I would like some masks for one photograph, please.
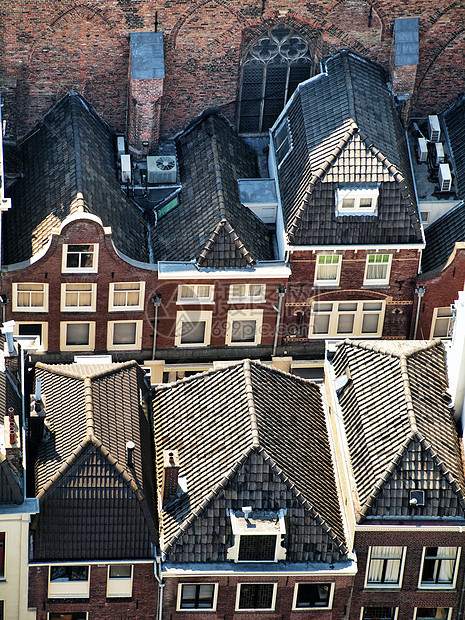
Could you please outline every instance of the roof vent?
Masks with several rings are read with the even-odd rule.
[[[411,490],[410,493],[410,498],[409,502],[411,506],[424,506],[425,504],[425,494],[423,490]]]
[[[147,166],[148,184],[169,184],[176,183],[177,175],[177,171],[176,156],[161,155],[159,156],[147,156]]]
[[[127,465],[129,468],[133,468],[134,466],[133,456],[135,447],[135,443],[133,441],[129,441],[126,443],[127,457]]]
[[[242,511],[244,514],[244,519],[247,521],[252,511],[252,507],[250,506],[246,506],[248,507],[242,507]]]

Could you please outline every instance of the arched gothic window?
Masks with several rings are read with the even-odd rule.
[[[312,73],[312,62],[309,47],[306,41],[290,27],[284,24],[280,24],[269,30],[268,34],[260,38],[251,46],[245,58],[242,73],[242,79],[238,113],[239,121],[239,133],[248,134],[259,134],[267,131],[273,124],[299,83],[309,78]]]

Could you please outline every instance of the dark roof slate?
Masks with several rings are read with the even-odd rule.
[[[41,387],[46,409],[46,424],[49,431],[49,438],[39,444],[35,468],[36,494],[40,501],[40,515],[35,535],[34,559],[63,559],[146,558],[152,556],[151,545],[156,542],[154,495],[153,453],[150,421],[140,401],[140,391],[145,389],[142,374],[136,362],[127,362],[107,367],[82,367],[78,364],[51,366],[40,363],[36,365],[36,376],[41,378]],[[126,445],[127,441],[135,441],[134,468],[127,466]]]
[[[225,520],[227,509],[238,510],[250,501],[255,510],[276,510],[287,507],[289,520],[298,519],[309,528],[292,528],[294,539],[287,547],[300,550],[299,561],[319,560],[315,551],[315,538],[335,546],[328,552],[333,561],[345,553],[345,539],[320,391],[317,385],[254,362],[247,360],[226,368],[208,372],[168,385],[156,387],[154,398],[155,434],[158,486],[162,485],[163,449],[178,449],[180,464],[180,474],[187,477],[187,493],[160,510],[161,546],[173,561],[220,561],[225,559],[225,547],[232,545]],[[198,556],[187,541],[194,531],[205,539],[204,543],[213,542],[212,548]],[[208,541],[212,531],[220,533],[218,540]],[[221,532],[225,532],[226,544],[221,538]]]
[[[116,175],[115,160],[115,135],[109,127],[80,95],[72,93],[62,98],[22,142],[23,172],[24,176],[11,187],[12,209],[5,214],[3,249],[5,264],[23,261],[38,253],[47,243],[54,228],[59,227],[67,216],[84,211],[96,215],[101,219],[104,226],[111,226],[114,243],[119,250],[131,258],[148,262],[147,237],[147,228],[140,210],[122,192]]]
[[[461,202],[446,213],[434,222],[425,230],[426,246],[422,254],[421,266],[423,274],[438,269],[446,263],[453,250],[456,243],[465,241],[465,203]]]
[[[152,230],[155,256],[157,260],[196,260],[200,267],[243,267],[255,261],[273,259],[273,254],[269,229],[249,209],[240,203],[237,179],[259,177],[255,155],[245,142],[240,139],[227,120],[217,111],[207,111],[192,123],[176,140],[182,186],[179,206],[160,217]]]
[[[290,101],[285,114],[289,120],[293,147],[279,167],[278,173],[285,223],[290,242],[299,245],[341,244],[422,243],[421,227],[416,203],[405,135],[399,118],[394,108],[383,70],[377,65],[350,52],[342,51],[328,59],[325,64],[325,72],[301,84]],[[379,185],[378,216],[335,216],[335,189],[350,184],[356,187],[365,187],[369,184]]]
[[[343,376],[349,368],[350,380],[339,393],[339,402],[342,409],[359,504],[360,519],[369,516],[396,516],[400,517],[419,516],[453,516],[463,518],[465,513],[465,484],[461,453],[454,421],[445,399],[447,380],[444,347],[439,340],[395,343],[390,341],[347,341],[340,343],[333,361],[336,376]],[[409,501],[408,489],[425,489],[427,500],[424,507],[412,508]]]
[[[460,197],[465,198],[465,95],[463,95],[453,103],[443,114],[450,149],[453,161],[455,177],[455,183]]]

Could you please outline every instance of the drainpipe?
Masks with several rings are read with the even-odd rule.
[[[154,324],[153,341],[152,356],[152,360],[155,360],[156,346],[157,330],[158,314],[158,310],[161,304],[162,298],[161,294],[156,293],[152,299],[152,303],[154,304]]]
[[[162,620],[163,614],[163,589],[165,585],[162,579],[161,574],[161,557],[157,555],[155,558],[154,575],[158,583],[158,587],[157,608],[156,620]]]
[[[282,304],[286,289],[284,285],[279,285],[277,289],[278,297],[278,306],[273,306],[273,308],[277,313],[276,323],[275,328],[274,339],[272,352],[272,356],[275,356],[276,354],[277,345],[280,325],[281,322]]]
[[[417,330],[419,317],[420,308],[421,304],[421,300],[425,292],[425,286],[421,285],[420,285],[416,288],[415,292],[418,296],[418,300],[417,305],[415,321],[413,336],[413,339],[416,339]]]

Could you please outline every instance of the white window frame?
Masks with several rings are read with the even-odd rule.
[[[109,564],[107,571],[107,590],[106,595],[108,598],[119,597],[132,597],[134,565],[130,564],[124,564],[124,566],[131,566],[131,573],[130,577],[111,577],[110,573],[112,566],[118,566],[118,564]]]
[[[322,253],[317,255],[316,260],[315,267],[314,282],[314,286],[317,287],[327,286],[331,287],[339,286],[342,263],[342,255],[338,254],[330,253]],[[331,257],[332,259],[337,258],[337,271],[335,279],[324,279],[318,277],[319,271],[319,262],[321,257]]]
[[[438,606],[437,605],[430,608],[435,609],[442,608],[448,611],[448,613],[445,619],[446,620],[450,620],[452,611],[452,607]],[[418,615],[417,613],[419,608],[415,606],[414,611],[414,620],[417,620]],[[422,608],[428,608],[430,607],[426,606]]]
[[[91,566],[87,564],[65,564],[49,565],[48,576],[48,598],[89,598],[91,570]],[[73,566],[82,566],[87,568],[87,580],[67,580],[59,581],[51,580],[51,572],[53,566],[62,566],[71,568]]]
[[[107,326],[107,350],[141,350],[142,345],[143,320],[116,320],[114,321],[108,321]],[[122,324],[122,323],[126,324],[130,323],[132,324],[136,324],[135,340],[134,344],[113,344],[115,324]]]
[[[237,584],[236,598],[235,611],[260,612],[271,611],[275,610],[277,591],[277,582],[259,582],[255,581],[253,582],[242,582]],[[273,585],[272,603],[271,607],[267,608],[262,608],[258,609],[254,608],[239,608],[240,598],[240,593],[242,585],[252,585],[256,586],[261,585]]]
[[[377,211],[379,194],[379,188],[359,188],[341,187],[336,190],[336,215],[376,215]],[[369,208],[360,206],[360,204],[363,199],[371,199],[371,205]],[[354,205],[351,207],[343,207],[343,201],[347,199],[350,200],[354,199]]]
[[[177,612],[207,613],[216,611],[218,594],[219,583],[203,582],[185,582],[183,583],[178,583],[176,607]],[[191,586],[193,585],[197,586],[206,585],[214,585],[212,608],[181,608],[182,594],[182,590],[183,586]]]
[[[37,353],[44,352],[48,350],[48,322],[34,321],[16,321],[13,330],[14,335],[19,335],[19,326],[24,325],[41,325],[42,333],[40,347]]]
[[[140,311],[144,309],[145,293],[145,281],[135,281],[133,282],[111,282],[109,285],[109,292],[108,311],[111,312],[123,311],[127,312],[136,311]],[[129,289],[126,291],[115,291],[115,285],[126,285],[129,284],[139,284],[139,303],[134,306],[125,305],[123,306],[119,306],[114,303],[115,293],[128,292],[136,292],[137,289]]]
[[[179,284],[178,287],[178,292],[177,305],[199,305],[214,304],[214,285],[194,284]],[[188,287],[194,290],[194,297],[183,297],[182,295],[183,287]],[[209,291],[208,296],[199,296],[199,292],[201,288],[208,287]]]
[[[248,346],[256,346],[260,344],[262,339],[263,315],[263,309],[244,309],[240,310],[228,310],[225,340],[225,344],[228,346],[239,346],[243,347]],[[242,321],[255,321],[255,333],[253,342],[233,342],[233,325],[235,321]]]
[[[60,323],[60,351],[93,351],[95,348],[95,333],[96,321],[64,321]],[[89,343],[86,345],[66,345],[67,327],[69,324],[89,324]]]
[[[308,336],[309,339],[319,339],[338,338],[342,339],[350,337],[365,338],[376,338],[382,336],[386,306],[385,300],[358,300],[330,301],[319,300],[313,303],[310,316]],[[339,304],[357,304],[357,309],[354,311],[348,311],[347,314],[351,313],[355,313],[354,324],[354,328],[351,333],[337,333],[339,310]],[[313,309],[315,304],[332,304],[332,311],[324,311],[320,314],[330,314],[329,324],[327,333],[313,334],[313,330],[315,314]],[[363,317],[366,314],[378,314],[378,332],[362,333]],[[381,304],[381,309],[378,311],[363,310],[363,304],[368,304],[371,303]]]
[[[427,589],[432,590],[445,590],[443,589],[451,590],[456,588],[456,583],[461,554],[461,547],[456,547],[452,545],[451,548],[455,548],[456,552],[454,568],[452,580],[450,583],[428,583],[422,584],[422,579],[426,552],[427,546],[423,547],[422,556],[419,575],[418,588],[423,590]],[[435,556],[440,560],[444,560],[449,559],[445,557]],[[440,546],[437,548],[446,548]]]
[[[61,312],[96,312],[97,287],[97,283],[81,282],[69,282],[61,284],[61,291],[60,308]],[[91,306],[67,306],[66,301],[67,285],[83,285],[91,285],[90,295],[91,293]],[[74,291],[78,293],[78,299],[80,292],[87,294],[89,291]]]
[[[328,610],[332,609],[335,586],[334,582],[328,582],[320,581],[316,582],[312,581],[303,581],[295,584],[294,589],[292,609],[294,611],[317,610]],[[297,607],[297,603],[298,589],[300,585],[330,585],[330,591],[328,601],[328,606],[324,607]]]
[[[453,309],[449,306],[447,307],[436,307],[434,308],[432,320],[431,324],[430,339],[438,338],[445,339],[450,339],[453,335],[441,336],[435,336],[434,333],[436,328],[436,324],[438,320],[448,320],[448,326],[447,333],[449,334],[453,317]],[[450,312],[450,316],[446,316],[438,317],[439,311],[444,311],[446,310]]]
[[[388,604],[389,605],[377,604],[375,603],[366,607],[393,607],[394,609],[394,619],[392,620],[397,620],[399,608]],[[364,613],[365,607],[361,607],[360,614],[360,620],[364,620]]]
[[[367,566],[365,574],[365,582],[364,587],[368,589],[398,589],[402,587],[402,585],[406,554],[406,547],[399,545],[375,545],[369,547],[367,559]],[[397,582],[369,582],[370,564],[372,560],[373,549],[376,547],[384,547],[389,548],[394,546],[402,548],[402,552],[400,560],[399,573]],[[396,559],[392,557],[385,556],[375,559],[381,559],[385,562],[388,562]]]
[[[12,311],[15,312],[33,313],[42,312],[48,312],[49,306],[48,302],[49,296],[49,283],[31,282],[18,282],[16,283],[12,283]],[[18,285],[35,285],[33,286],[41,285],[43,288],[42,293],[44,302],[42,306],[20,306],[18,303],[18,293],[37,293],[41,291],[18,291]]]
[[[99,244],[95,243],[75,243],[71,244],[63,244],[62,263],[62,273],[98,273],[98,266]],[[71,246],[93,246],[93,263],[92,267],[67,267],[67,263],[68,249]]]
[[[364,286],[368,286],[389,285],[392,263],[392,254],[379,252],[379,253],[368,254],[366,258],[365,270],[364,277]],[[370,257],[379,257],[383,257],[387,256],[389,258],[387,262],[383,261],[382,264],[386,264],[387,268],[385,277],[381,279],[368,278],[368,274],[370,269]]]
[[[228,304],[247,303],[266,303],[266,284],[258,283],[238,283],[236,284],[231,284],[229,288],[229,293]],[[255,286],[260,286],[261,288],[259,296],[253,296],[250,292],[252,287],[257,287]],[[244,287],[244,295],[234,295],[234,288],[238,286]]]
[[[175,336],[175,346],[185,348],[202,348],[210,345],[212,322],[212,311],[208,311],[204,310],[200,311],[189,311],[183,310],[178,312],[177,310]],[[181,343],[182,333],[182,324],[185,322],[205,322],[205,328],[204,343]]]

